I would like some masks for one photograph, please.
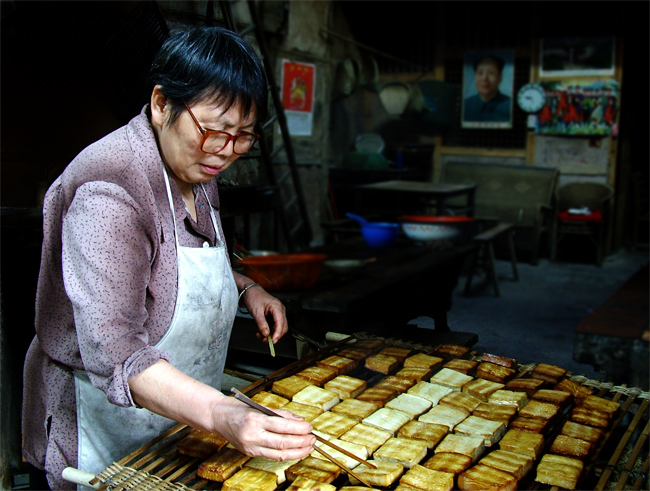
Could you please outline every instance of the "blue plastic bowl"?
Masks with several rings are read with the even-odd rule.
[[[367,224],[362,226],[362,235],[367,245],[371,247],[388,247],[394,244],[399,234],[400,229],[400,225],[396,223],[378,222],[370,222]]]

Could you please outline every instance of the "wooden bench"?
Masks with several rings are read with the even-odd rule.
[[[497,297],[499,297],[500,293],[497,275],[495,269],[494,242],[499,236],[506,235],[507,239],[513,273],[513,278],[516,282],[519,279],[514,242],[514,225],[511,223],[501,223],[473,237],[472,241],[478,245],[478,247],[473,255],[468,273],[464,292],[467,297],[470,293],[472,280],[478,265],[482,265],[485,272],[487,281],[492,283]]]

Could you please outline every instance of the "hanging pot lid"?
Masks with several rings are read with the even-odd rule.
[[[379,98],[384,108],[388,113],[388,114],[397,116],[403,114],[411,98],[411,90],[409,85],[400,81],[392,81],[382,85],[379,91]]]
[[[375,133],[364,133],[359,135],[358,135],[355,141],[355,147],[356,151],[360,152],[375,153],[380,154],[384,151],[385,144],[382,138],[379,134]]]

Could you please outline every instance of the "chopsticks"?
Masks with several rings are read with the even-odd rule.
[[[249,398],[239,390],[233,387],[230,391],[235,394],[235,398],[239,400],[269,416],[284,417],[279,414],[257,403]],[[342,448],[312,432],[316,439],[323,444],[328,446],[359,462],[372,468],[376,469],[375,465],[364,460],[343,448]],[[333,457],[317,446],[315,446],[314,449],[343,470],[357,479],[368,487],[372,487],[366,481],[343,464]]]

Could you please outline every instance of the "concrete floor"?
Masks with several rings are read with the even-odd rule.
[[[458,286],[454,293],[452,307],[448,317],[448,324],[452,330],[478,334],[478,342],[473,348],[479,353],[489,353],[512,357],[525,364],[544,362],[564,367],[576,375],[580,374],[596,380],[608,381],[607,373],[596,371],[592,366],[579,363],[573,360],[574,331],[580,322],[596,307],[606,300],[635,273],[648,262],[648,251],[631,251],[621,250],[607,257],[601,268],[586,262],[551,261],[542,258],[536,266],[522,262],[518,264],[520,281],[513,281],[511,264],[505,260],[498,260],[496,264],[501,296],[497,298],[491,286],[486,284],[481,289],[479,281],[472,281],[478,287],[469,298],[464,295],[465,277],[461,276]],[[420,327],[431,328],[431,321],[425,318],[419,318],[414,321]]]

